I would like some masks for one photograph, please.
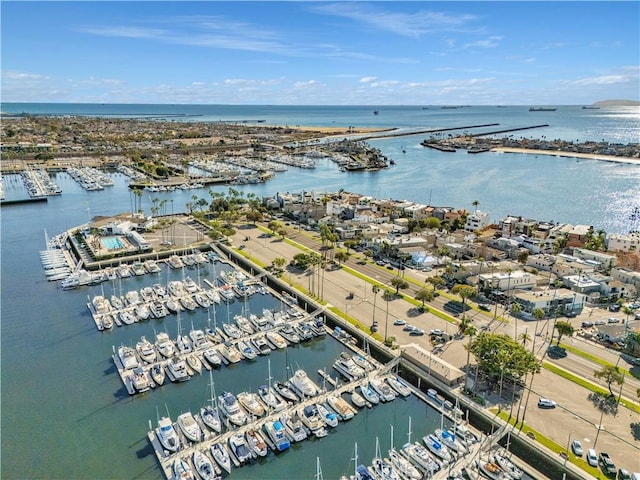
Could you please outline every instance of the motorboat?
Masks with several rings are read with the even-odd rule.
[[[217,288],[210,288],[212,289],[205,290],[205,293],[211,301],[217,304],[221,303],[220,293],[219,295]]]
[[[506,456],[495,453],[494,458],[495,462],[512,478],[516,480],[521,479],[523,475],[523,470],[518,467],[509,460]]]
[[[178,298],[186,294],[184,287],[182,282],[178,280],[173,280],[168,283],[168,291],[171,296]]]
[[[111,329],[113,326],[113,322],[112,315],[108,314],[103,314],[105,315],[102,315],[100,320],[103,329]]]
[[[140,320],[147,320],[151,316],[151,312],[149,308],[146,304],[142,303],[137,305],[136,305],[134,309],[135,316]]]
[[[214,466],[212,462],[205,453],[201,451],[196,449],[193,454],[192,461],[196,471],[202,480],[215,480],[218,478],[216,474]]]
[[[111,310],[111,305],[108,299],[101,295],[96,295],[92,300],[91,304],[95,313],[100,315],[107,313]]]
[[[200,374],[202,373],[202,369],[203,367],[202,362],[198,356],[194,353],[187,355],[186,360],[188,365],[193,371],[198,373]]]
[[[235,315],[234,320],[238,328],[245,334],[250,335],[255,333],[254,329],[251,323],[248,318],[242,315]]]
[[[178,458],[174,460],[172,468],[174,477],[177,480],[193,480],[195,479],[193,471],[189,463],[184,458]]]
[[[123,301],[122,301],[121,297],[120,297],[116,295],[112,295],[110,298],[110,302],[113,309],[118,310],[122,310],[124,307]]]
[[[211,304],[211,302],[207,295],[203,292],[198,292],[194,294],[193,298],[197,305],[203,308],[208,308]]]
[[[189,336],[194,350],[201,350],[207,348],[211,346],[211,342],[207,338],[203,330],[199,329],[193,329],[189,332]]]
[[[144,303],[147,303],[153,301],[155,297],[155,295],[152,287],[148,286],[144,287],[140,290],[140,296],[141,296]]]
[[[156,333],[156,338],[155,345],[158,351],[163,357],[168,358],[172,358],[176,352],[175,345],[171,339],[169,338],[168,334],[164,332]]]
[[[177,423],[180,429],[188,440],[195,442],[200,442],[203,438],[203,432],[191,412],[186,412],[178,416]]]
[[[245,434],[246,440],[249,447],[258,457],[265,457],[268,452],[268,448],[267,444],[261,434],[257,431],[253,429],[249,429]]]
[[[285,426],[278,420],[274,421],[268,421],[263,425],[263,429],[268,436],[270,440],[275,446],[277,451],[282,452],[290,447],[290,443],[285,432]]]
[[[305,371],[299,368],[294,374],[289,381],[290,385],[294,388],[296,392],[303,396],[312,397],[318,394],[319,390],[318,386],[314,382],[310,380]]]
[[[156,363],[151,367],[150,372],[152,378],[155,383],[159,386],[164,384],[166,376],[166,374],[162,364]]]
[[[301,340],[301,341],[305,341],[309,340],[314,337],[313,331],[311,329],[309,325],[303,322],[300,322],[294,327],[296,330]]]
[[[317,402],[315,405],[321,418],[325,425],[329,426],[329,427],[333,428],[337,427],[339,418],[337,414],[332,410],[328,408],[321,402]]]
[[[147,273],[157,273],[161,271],[160,267],[155,260],[151,259],[149,259],[145,261],[144,260],[143,265]]]
[[[176,452],[180,447],[180,439],[176,431],[170,418],[168,417],[164,417],[158,420],[158,426],[156,430],[156,435],[160,443],[164,449],[170,452]]]
[[[166,288],[161,284],[157,283],[152,286],[153,291],[157,298],[161,300],[165,299],[168,295]]]
[[[135,306],[141,303],[141,299],[138,291],[134,290],[133,290],[126,292],[125,297],[126,301],[129,306]]]
[[[447,447],[442,444],[434,434],[430,434],[423,437],[423,441],[425,445],[429,451],[440,459],[445,462],[449,462],[453,459],[451,453]]]
[[[418,469],[405,457],[400,454],[394,447],[388,451],[388,456],[386,459],[402,478],[408,480],[422,480],[422,475]]]
[[[216,442],[211,445],[210,450],[211,454],[213,458],[216,462],[227,474],[231,472],[232,464],[231,459],[226,448],[222,443]]]
[[[196,293],[200,288],[196,282],[189,276],[187,276],[182,282],[184,289],[185,290],[189,293]]]
[[[326,335],[327,329],[326,331],[326,326],[322,317],[319,316],[309,320],[309,324],[315,335],[316,336],[321,336]]]
[[[262,385],[258,387],[258,395],[264,404],[271,410],[276,412],[282,410],[287,406],[285,402],[277,395],[273,387],[269,387],[266,385]]]
[[[324,427],[324,423],[321,417],[315,404],[311,404],[303,407],[299,410],[299,415],[302,422],[315,436],[319,438],[323,437],[327,435],[327,431]]]
[[[356,407],[360,408],[364,407],[367,403],[367,402],[363,396],[356,391],[354,390],[351,394],[351,401]]]
[[[205,329],[205,334],[208,340],[214,344],[218,344],[223,342],[223,338],[219,329],[209,327]]]
[[[180,297],[179,301],[182,306],[186,309],[190,311],[194,311],[197,306],[196,302],[195,301],[192,297],[191,295],[187,295]]]
[[[261,331],[265,331],[273,327],[268,317],[264,316],[259,316],[255,314],[249,314],[249,321],[253,326],[255,331],[257,332]],[[271,314],[271,319],[273,316]]]
[[[352,357],[353,362],[361,368],[366,371],[371,371],[375,369],[375,367],[364,355],[360,354],[353,354]]]
[[[183,308],[178,300],[173,298],[171,298],[167,300],[166,305],[167,310],[172,313],[177,313],[182,310],[183,310]]]
[[[233,424],[237,426],[241,426],[247,422],[247,415],[242,409],[236,397],[230,392],[223,392],[218,399],[220,408],[223,415]]]
[[[154,318],[158,319],[167,316],[169,312],[163,303],[159,301],[155,301],[149,304],[149,309]]]
[[[357,365],[356,365],[351,356],[343,352],[338,359],[334,362],[333,367],[336,370],[347,379],[351,381],[357,378],[364,376],[365,370]]]
[[[119,318],[121,322],[127,325],[132,325],[136,320],[135,316],[130,312],[128,311],[120,311],[118,314],[118,318]]]
[[[140,341],[136,345],[136,350],[140,358],[145,362],[150,364],[155,362],[157,358],[157,352],[155,348],[151,342],[144,336],[142,336]]]
[[[284,338],[277,332],[272,330],[265,333],[266,338],[271,345],[276,349],[282,349],[286,348],[288,344]]]
[[[327,397],[327,403],[332,410],[339,416],[342,421],[351,419],[354,415],[354,411],[342,397],[336,394]]]
[[[252,454],[243,435],[240,433],[234,433],[228,438],[229,448],[231,453],[237,460],[240,464],[244,464],[250,462],[253,458]]]
[[[300,343],[300,338],[296,332],[293,328],[290,323],[285,323],[280,329],[279,333],[285,340],[292,344]]]
[[[369,384],[362,384],[358,386],[360,393],[365,400],[370,403],[375,405],[379,403],[380,401],[379,397]]]
[[[242,335],[242,331],[235,325],[228,323],[222,323],[222,328],[225,334],[229,337],[233,339],[238,339],[243,336]]]
[[[274,390],[286,401],[295,403],[300,399],[295,392],[285,383],[276,381],[273,386]]]
[[[169,257],[168,262],[169,266],[174,269],[178,269],[184,267],[184,264],[182,260],[178,255],[174,254]]]
[[[189,337],[185,335],[182,335],[179,333],[176,339],[176,346],[180,354],[187,354],[193,352],[193,346],[191,341]]]
[[[250,342],[246,342],[243,340],[239,340],[236,345],[236,347],[240,352],[244,358],[248,360],[252,360],[256,358],[260,353],[252,346]]]
[[[369,382],[370,387],[375,391],[378,396],[382,401],[386,402],[394,400],[396,395],[389,385],[381,379],[376,378],[372,378]]]
[[[466,426],[464,425],[454,425],[453,432],[459,439],[467,444],[467,446],[471,446],[472,444],[476,443],[480,440],[479,437]]]
[[[299,442],[307,438],[307,433],[301,421],[297,412],[294,411],[290,413],[288,412],[282,414],[280,418],[280,422],[284,425],[287,435],[291,440],[295,442]]]
[[[494,462],[477,459],[476,464],[480,473],[491,480],[507,480],[511,478],[504,470],[502,470],[498,464]]]
[[[220,367],[222,363],[222,359],[217,349],[212,347],[213,348],[209,348],[203,352],[203,356],[208,363],[213,367]]]
[[[131,347],[125,345],[121,345],[118,349],[118,357],[122,366],[123,370],[131,370],[139,366],[139,362],[135,350]]]
[[[267,355],[271,353],[271,350],[264,334],[260,334],[252,339],[253,346],[257,349],[260,355]]]
[[[242,358],[240,353],[235,346],[230,343],[227,343],[218,345],[218,351],[227,361],[231,363],[235,363],[239,362]]]
[[[135,367],[131,375],[131,379],[133,386],[137,392],[141,393],[150,390],[151,386],[149,379],[145,370],[141,367]]]
[[[411,388],[406,384],[403,380],[396,376],[387,376],[386,381],[392,389],[396,391],[400,395],[404,397],[409,396],[412,392]]]
[[[187,370],[187,367],[185,361],[179,357],[175,356],[168,361],[167,366],[167,370],[169,374],[171,380],[175,382],[183,382],[188,380],[191,378]]]
[[[142,262],[138,261],[135,262],[134,261],[130,267],[133,274],[137,276],[141,276],[147,273]]]
[[[441,442],[445,446],[452,451],[458,453],[462,454],[467,452],[467,446],[457,438],[454,433],[453,433],[447,429],[443,429],[437,428],[434,432],[437,437]]]
[[[441,469],[441,463],[432,456],[424,446],[416,442],[417,443],[407,443],[402,447],[401,452],[404,455],[413,463],[417,465],[432,475]]]
[[[439,406],[443,406],[446,400],[445,398],[434,389],[428,389],[427,392],[427,396],[434,402]]]
[[[260,401],[257,394],[248,392],[242,392],[237,395],[238,401],[243,408],[250,414],[255,417],[259,417],[263,416],[266,412],[264,405]]]
[[[367,466],[363,464],[361,464],[356,467],[356,477],[355,475],[356,480],[377,480],[369,470]]]

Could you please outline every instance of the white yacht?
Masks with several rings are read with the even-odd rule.
[[[188,380],[191,378],[188,373],[185,361],[176,356],[175,356],[167,362],[167,367],[171,380],[175,382],[183,382]]]
[[[259,417],[263,416],[266,412],[264,405],[260,401],[257,394],[246,392],[242,392],[237,395],[237,398],[242,407],[249,413],[254,416]]]
[[[163,385],[166,378],[166,374],[162,364],[156,363],[151,367],[150,372],[151,376],[153,380],[158,386]]]
[[[288,412],[283,413],[280,418],[280,422],[284,425],[286,432],[291,441],[298,442],[307,439],[307,432],[304,427],[296,410],[290,413]]]
[[[228,441],[229,445],[230,452],[236,457],[237,461],[241,464],[247,463],[252,460],[253,457],[244,437],[241,433],[235,433],[230,436]]]
[[[304,396],[308,397],[312,397],[318,394],[319,390],[318,386],[311,380],[309,378],[304,370],[298,369],[294,374],[289,381],[293,388],[299,393]]]
[[[334,362],[333,367],[336,370],[347,379],[351,381],[357,378],[364,376],[365,370],[357,365],[356,364],[351,357],[351,356],[343,352],[338,359]]]
[[[220,367],[222,363],[222,359],[216,348],[212,347],[204,351],[203,356],[208,363],[213,367]]]
[[[374,390],[373,390],[369,384],[363,384],[358,387],[363,398],[367,401],[372,404],[378,404],[380,400],[378,396]]]
[[[134,349],[125,345],[121,345],[118,349],[118,357],[122,366],[124,370],[128,370],[133,369],[139,366],[139,362]]]
[[[325,404],[321,402],[317,402],[315,405],[318,411],[318,413],[325,425],[329,426],[329,427],[333,428],[337,427],[339,418],[337,414],[332,410],[328,408]]]
[[[222,328],[227,336],[233,339],[237,339],[241,337],[242,335],[242,331],[235,325],[228,323],[222,323]]]
[[[373,378],[368,382],[371,387],[382,401],[386,402],[394,400],[396,396],[394,392],[388,384],[382,380],[377,378]]]
[[[251,323],[247,317],[240,315],[235,315],[234,320],[237,326],[240,330],[246,334],[250,335],[255,333],[254,329]]]
[[[250,449],[256,456],[261,457],[265,457],[268,452],[268,446],[265,441],[260,432],[254,429],[249,429],[245,435],[247,443]]]
[[[266,355],[270,354],[271,350],[264,334],[260,334],[252,339],[251,341],[253,345],[258,351],[262,355]]]
[[[237,426],[241,426],[247,422],[247,416],[240,406],[235,396],[230,392],[223,392],[219,397],[219,406],[224,416],[228,418],[231,423]]]
[[[401,453],[412,462],[428,472],[429,477],[441,469],[441,463],[432,456],[424,446],[418,443],[407,443],[401,448]]]
[[[276,447],[277,451],[284,451],[290,447],[290,443],[286,435],[285,427],[283,425],[278,419],[274,421],[268,421],[264,423],[263,429],[268,436],[271,441]]]
[[[256,358],[259,354],[259,353],[252,344],[243,340],[238,340],[236,347],[240,352],[244,358],[248,360],[252,360]]]
[[[211,342],[207,338],[203,330],[199,329],[193,329],[189,332],[189,336],[191,340],[192,344],[194,350],[199,350],[211,347]]]
[[[202,430],[191,413],[192,412],[186,412],[178,416],[177,423],[181,430],[184,434],[187,439],[194,442],[200,442],[203,438],[203,434]]]
[[[399,474],[403,479],[410,480],[421,480],[423,477],[419,470],[407,458],[402,455],[394,448],[393,448],[388,451],[388,460],[391,465]]]
[[[283,349],[287,347],[287,341],[277,332],[272,330],[266,332],[266,337],[269,342],[274,348],[279,349]]]
[[[142,336],[140,341],[136,345],[136,350],[141,359],[145,362],[150,364],[155,362],[157,358],[157,353],[155,348],[153,344],[144,336]]]
[[[318,412],[316,405],[312,404],[303,407],[298,411],[300,419],[303,423],[315,436],[319,438],[323,437],[327,435],[327,431],[324,427],[324,423]]]
[[[150,382],[146,372],[142,367],[135,367],[131,375],[131,379],[134,387],[137,392],[141,393],[147,391],[151,388]]]
[[[196,282],[189,276],[187,276],[183,281],[183,285],[185,290],[190,293],[194,293],[200,290],[200,288]]]
[[[171,420],[169,417],[164,417],[158,420],[158,425],[156,432],[157,437],[163,448],[171,452],[176,452],[180,447],[180,440]]]
[[[178,458],[174,460],[172,471],[173,469],[174,478],[177,480],[194,480],[194,476],[193,471],[188,461],[182,458]]]
[[[400,395],[404,397],[409,396],[412,392],[411,387],[404,382],[400,377],[394,376],[387,376],[386,381],[389,385],[392,388]]]
[[[164,332],[156,333],[156,340],[155,344],[157,349],[160,354],[166,358],[171,358],[176,354],[175,344],[171,340],[168,335],[168,334]]]
[[[339,416],[343,420],[348,420],[354,417],[354,411],[342,397],[337,394],[327,396],[327,403]]]
[[[445,462],[449,462],[452,460],[452,456],[448,448],[442,444],[434,434],[430,434],[423,437],[423,441],[425,445],[429,451],[440,459]]]

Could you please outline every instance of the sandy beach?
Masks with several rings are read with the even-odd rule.
[[[636,158],[623,157],[599,154],[591,154],[553,150],[545,150],[503,147],[495,147],[491,151],[509,153],[518,153],[532,155],[546,155],[571,158],[595,160],[636,165],[640,165],[640,159]]]

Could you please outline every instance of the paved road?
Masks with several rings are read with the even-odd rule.
[[[640,444],[632,438],[630,424],[640,422],[639,416],[625,408],[620,408],[616,416],[602,414],[593,407],[586,389],[543,369],[541,373],[535,376],[528,401],[526,392],[521,403],[513,405],[513,412],[526,412],[526,422],[533,428],[564,446],[569,438],[581,438],[586,449],[597,441],[597,450],[608,450],[620,466],[635,471],[640,471]],[[282,279],[296,285],[322,293],[322,299],[360,321],[365,329],[375,318],[380,325],[379,332],[382,336],[394,336],[399,346],[416,343],[429,350],[433,349],[428,336],[414,337],[393,324],[394,318],[403,318],[426,331],[435,328],[453,334],[458,327],[428,312],[417,313],[413,305],[400,299],[385,302],[380,294],[374,297],[370,284],[340,268],[327,268],[321,275],[312,276],[305,272],[287,271]],[[300,249],[278,238],[266,236],[257,228],[239,229],[233,239],[233,245],[245,244],[244,251],[267,266],[277,257],[282,257],[289,261]],[[527,322],[505,315],[507,322],[493,321],[493,313],[477,312],[474,317],[478,326],[487,325],[491,331],[504,332],[515,336],[526,331],[533,339],[533,347],[540,356],[546,351],[553,323],[549,320]],[[461,369],[467,364],[467,353],[465,348],[468,338],[448,342],[437,355]],[[351,258],[346,265],[378,281],[387,285],[397,272],[373,264],[361,265]],[[616,353],[583,341],[575,346],[615,363]],[[290,232],[288,237],[309,248],[319,251],[320,242],[304,232]],[[582,359],[573,355],[564,360],[567,368],[577,365],[586,378],[593,379],[593,372]],[[551,410],[537,409],[537,401],[541,395],[558,401],[558,408]],[[490,402],[499,403],[495,396],[487,398]],[[405,270],[405,276],[415,276],[414,272]],[[353,299],[347,299],[349,292],[355,293]],[[504,399],[505,408],[509,408],[509,400]],[[595,425],[603,425],[604,429],[598,431]],[[542,336],[534,335],[534,331],[542,332]]]

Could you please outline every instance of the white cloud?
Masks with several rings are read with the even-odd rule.
[[[634,82],[638,82],[640,78],[640,66],[630,66],[628,67],[623,67],[620,73],[588,77],[568,82],[568,84],[576,86],[601,85],[607,85],[622,84]]]
[[[503,37],[499,36],[491,36],[485,39],[467,43],[462,47],[466,49],[473,48],[495,48],[500,46],[500,42]]]
[[[360,79],[360,82],[363,83],[367,83],[374,82],[377,78],[373,76],[369,76],[371,77],[364,77]]]
[[[22,72],[10,70],[2,70],[2,79],[5,81],[17,80],[21,81],[28,80],[46,80],[51,78],[45,75]]]
[[[314,4],[311,8],[320,13],[347,18],[378,29],[391,32],[398,35],[414,38],[431,33],[445,31],[469,29],[468,25],[478,18],[474,15],[466,14],[453,15],[445,12],[425,10],[418,10],[412,13],[392,11],[378,8],[380,4],[374,6],[356,2]],[[415,5],[422,5],[417,3]]]

